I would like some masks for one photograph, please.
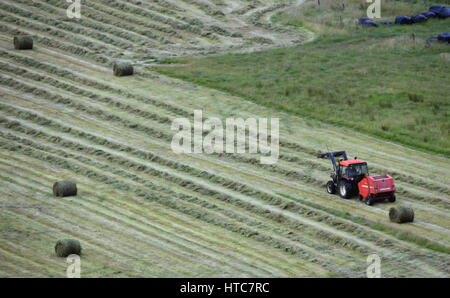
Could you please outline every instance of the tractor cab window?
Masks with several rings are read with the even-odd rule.
[[[368,174],[368,168],[366,163],[359,163],[361,164],[356,164],[350,165],[350,166],[347,172],[348,174],[347,178],[348,177],[351,177],[364,175]]]
[[[339,165],[339,174],[344,177],[348,177],[347,174],[348,171],[348,167],[341,165]]]
[[[362,163],[360,164],[352,164],[347,167],[342,165],[339,166],[339,170],[342,177],[351,178],[368,174],[368,168],[366,163]]]

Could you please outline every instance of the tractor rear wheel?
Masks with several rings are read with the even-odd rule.
[[[374,199],[372,195],[368,195],[370,196],[366,197],[365,203],[367,204],[365,205],[371,206],[373,205],[375,200]]]
[[[327,184],[327,192],[330,194],[335,194],[336,192],[336,187],[333,181],[328,181]]]
[[[396,197],[394,193],[388,200],[388,201],[393,203],[394,202],[396,201]]]
[[[348,199],[351,197],[352,189],[352,185],[349,183],[345,181],[341,181],[339,184],[339,193],[342,198]]]

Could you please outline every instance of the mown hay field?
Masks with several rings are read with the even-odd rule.
[[[301,1],[142,1],[141,5],[125,0],[83,2],[81,20],[67,19],[65,13],[66,3],[59,1],[5,1],[0,5],[0,277],[65,277],[67,261],[55,255],[54,246],[58,239],[78,239],[82,246],[81,277],[365,277],[368,255],[375,253],[381,256],[383,277],[448,277],[450,273],[449,161],[445,157],[414,150],[401,145],[258,105],[233,95],[165,76],[149,70],[146,66],[180,56],[215,54],[294,45],[310,38],[308,32],[272,24],[271,15],[301,5]],[[174,133],[170,128],[173,120],[180,117],[192,119],[194,109],[202,109],[205,117],[280,117],[280,159],[275,165],[261,165],[258,156],[247,154],[175,154],[169,147]],[[382,203],[369,207],[356,200],[344,200],[327,194],[324,187],[330,171],[330,163],[316,158],[317,151],[325,149],[325,143],[368,161],[373,174],[390,173],[396,180],[398,203]],[[398,204],[413,206],[415,216],[414,223],[400,225],[389,222],[389,208]],[[53,197],[52,184],[64,180],[76,181],[77,197]],[[112,65],[119,58],[134,64],[134,76],[113,76]],[[34,40],[33,50],[14,51],[13,36],[28,33]]]

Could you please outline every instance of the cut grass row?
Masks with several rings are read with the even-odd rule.
[[[124,26],[122,23],[111,20],[110,16],[106,17],[103,13],[96,10],[84,9],[82,22],[71,22],[71,21],[62,19],[62,18],[66,12],[62,9],[58,9],[54,6],[43,3],[31,3],[27,1],[20,0],[15,2],[21,4],[21,7],[26,8],[30,6],[35,7],[42,13],[39,17],[29,11],[28,13],[33,19],[43,21],[48,24],[49,19],[48,15],[61,15],[62,17],[52,21],[60,27],[62,23],[64,23],[79,30],[83,30],[87,34],[91,34],[91,30],[98,33],[108,33],[119,39],[123,42],[124,40],[133,42],[132,47],[145,41],[152,43],[171,43],[163,37],[165,36],[158,35],[149,30],[143,31],[139,30],[134,26]],[[13,12],[19,12],[22,16],[24,12],[20,12],[18,7]]]
[[[77,26],[72,26],[69,24],[55,20],[43,17],[37,14],[34,14],[23,9],[15,9],[3,3],[1,4],[3,21],[7,22],[11,24],[16,24],[22,27],[40,31],[44,33],[50,33],[64,40],[72,40],[72,42],[76,41],[79,45],[97,50],[106,50],[106,49],[118,51],[132,46],[132,44],[128,42],[118,42],[101,33],[90,30],[84,30]],[[71,38],[67,38],[70,34]]]
[[[146,17],[170,26],[176,30],[181,30],[200,35],[204,35],[202,28],[204,25],[199,21],[196,22],[196,24],[189,24],[182,20],[178,20],[152,11],[132,4],[120,1],[112,1],[100,0],[100,2],[106,6],[114,8],[120,11],[122,11],[143,17]]]
[[[142,103],[166,110],[169,113],[177,116],[186,117],[192,117],[194,112],[189,112],[179,107],[172,105],[149,95],[145,96],[139,96],[128,91],[109,84],[105,84],[86,77],[82,77],[72,72],[57,65],[43,62],[36,59],[6,51],[0,50],[0,54],[14,63],[22,65],[28,69],[32,68],[41,71],[45,71],[45,73],[55,75],[60,78],[64,78],[87,87],[92,87],[98,90],[110,92],[112,95],[135,100]]]
[[[446,254],[450,254],[450,248],[428,239],[405,232],[400,231],[389,227],[380,223],[371,222],[365,218],[358,216],[351,215],[350,213],[338,210],[333,209],[322,205],[310,202],[297,198],[284,194],[279,193],[281,196],[297,201],[301,202],[301,203],[316,209],[324,211],[340,218],[343,218],[359,224],[367,226],[372,229],[386,233],[400,240],[410,242],[422,247]]]
[[[55,48],[74,55],[81,57],[87,57],[97,62],[104,64],[108,63],[110,60],[107,55],[98,53],[95,49],[90,51],[88,48],[77,45],[66,40],[62,41],[55,38],[62,33],[50,31],[50,35],[47,31],[45,34],[41,27],[34,27],[29,23],[24,27],[31,26],[25,30],[23,27],[4,23],[0,21],[0,31],[9,35],[31,35],[37,42],[42,44],[51,48]],[[4,16],[4,15],[0,13],[0,16]],[[107,52],[103,48],[103,52]],[[96,50],[100,51],[100,48]]]
[[[7,73],[13,73],[19,76],[43,83],[43,87],[47,84],[54,87],[67,91],[75,95],[79,95],[91,99],[91,101],[109,105],[128,113],[154,121],[161,124],[166,124],[171,123],[172,120],[168,117],[137,108],[133,105],[120,101],[114,99],[110,97],[100,95],[91,91],[77,87],[77,86],[68,84],[52,78],[48,76],[43,76],[37,73],[32,72],[24,68],[5,63],[0,61],[0,68]]]
[[[135,18],[131,15],[125,14],[123,12],[109,9],[97,3],[88,3],[86,4],[92,12],[87,16],[100,22],[105,22],[114,26],[152,38],[160,41],[164,44],[168,44],[172,43],[167,36],[181,40],[185,39],[184,35],[170,27],[159,23],[154,23]],[[155,30],[159,34],[156,34],[150,30]],[[111,16],[115,16],[114,20]]]

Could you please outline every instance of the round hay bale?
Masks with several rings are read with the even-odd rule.
[[[69,181],[59,181],[54,183],[53,188],[53,195],[57,197],[60,197],[73,196],[77,195],[77,186],[75,182]]]
[[[62,240],[58,240],[55,246],[55,252],[58,257],[66,257],[72,254],[81,255],[81,250],[82,250],[80,242],[78,240],[70,239],[64,239]]]
[[[114,75],[119,77],[124,76],[133,75],[134,72],[133,67],[131,64],[132,63],[124,62],[115,62],[113,68]]]
[[[400,206],[396,206],[398,207],[394,207],[390,208],[389,213],[389,217],[392,222],[399,223],[413,222],[414,220],[414,212],[412,208],[410,207]]]
[[[33,41],[32,37],[28,36],[17,36],[13,38],[14,48],[17,50],[25,50],[32,49],[33,47]]]

